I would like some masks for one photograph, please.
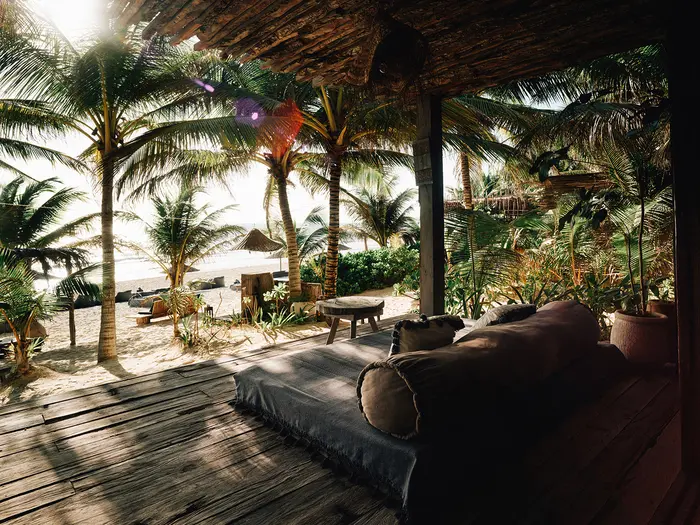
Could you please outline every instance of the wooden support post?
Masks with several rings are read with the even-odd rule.
[[[429,315],[436,315],[444,313],[445,268],[444,233],[444,206],[442,152],[442,114],[441,97],[434,95],[423,95],[418,99],[417,122],[417,139],[413,146],[416,182],[419,190],[420,220],[420,312]]]
[[[671,26],[669,34],[670,74],[670,90],[672,110],[671,132],[675,219],[675,274],[681,402],[681,430],[682,466],[687,475],[700,476],[700,206],[697,199],[697,147],[700,137],[698,130],[699,111],[697,101],[697,87],[700,80],[697,61],[688,52],[696,46],[696,29],[690,3],[676,0],[671,10]]]

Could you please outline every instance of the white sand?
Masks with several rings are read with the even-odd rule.
[[[77,346],[69,347],[68,312],[61,312],[45,325],[49,334],[42,352],[35,355],[33,359],[35,370],[30,376],[15,381],[0,390],[0,405],[12,402],[96,385],[227,355],[323,333],[328,330],[326,323],[313,323],[290,327],[271,335],[249,326],[218,332],[207,349],[184,351],[179,342],[173,340],[173,324],[168,317],[143,327],[136,327],[135,320],[128,317],[141,309],[129,307],[127,303],[119,303],[116,307],[119,358],[117,362],[97,365],[96,357],[100,320],[100,307],[76,310]],[[208,304],[214,307],[216,315],[230,314],[233,310],[240,313],[240,293],[224,288],[202,292]],[[405,314],[415,307],[412,300],[406,297],[392,297],[390,289],[371,291],[362,294],[385,297],[384,318]],[[279,264],[273,261],[269,265],[207,272],[198,272],[188,275],[188,279],[204,279],[224,275],[228,286],[243,273],[256,273],[276,270]],[[138,289],[150,290],[167,286],[165,279],[153,278],[118,283],[117,290]]]

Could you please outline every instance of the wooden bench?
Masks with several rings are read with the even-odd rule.
[[[373,332],[378,332],[376,320],[383,314],[384,301],[380,298],[360,296],[353,296],[320,301],[316,302],[317,311],[321,314],[332,320],[331,328],[327,340],[326,344],[331,344],[334,340],[339,323],[341,319],[350,321],[351,325],[351,339],[356,338],[357,326],[357,320],[368,320]]]

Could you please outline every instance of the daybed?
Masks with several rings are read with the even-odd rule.
[[[418,346],[429,350],[411,351],[399,342],[401,324],[394,333],[383,332],[310,350],[294,352],[260,362],[236,374],[238,404],[261,415],[272,424],[308,444],[367,483],[374,486],[400,502],[403,516],[412,520],[434,522],[436,515],[468,497],[470,484],[478,484],[501,463],[518,454],[538,428],[571,410],[572,406],[597,393],[604,381],[619,374],[625,360],[613,346],[598,344],[598,325],[586,307],[572,301],[549,304],[523,320],[476,328],[471,320],[465,330],[449,332],[449,321],[436,328],[435,321],[423,321],[413,333]],[[428,331],[435,329],[441,339],[447,330],[454,342],[437,349],[426,343]]]

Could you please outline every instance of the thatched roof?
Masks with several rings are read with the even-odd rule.
[[[251,229],[233,250],[241,250],[261,252],[271,252],[283,248],[282,244],[271,239],[258,229]]]
[[[562,174],[551,176],[543,182],[544,191],[540,198],[540,206],[544,209],[552,209],[556,207],[559,197],[565,194],[574,193],[582,189],[589,190],[600,190],[612,187],[614,183],[606,173],[574,173],[570,174],[562,173]]]
[[[272,70],[297,73],[299,80],[312,80],[329,85],[364,85],[368,83],[378,43],[398,27],[402,37],[418,36],[420,41],[408,52],[399,44],[392,47],[400,59],[426,53],[422,72],[414,85],[423,90],[451,95],[498,85],[512,79],[538,75],[607,54],[625,50],[662,39],[664,34],[664,10],[668,10],[668,3],[660,0],[489,0],[264,0],[114,0],[112,8],[120,23],[126,25],[147,21],[144,37],[160,34],[169,36],[174,44],[194,36],[199,38],[198,49],[219,49],[227,55],[244,60],[261,58]]]

